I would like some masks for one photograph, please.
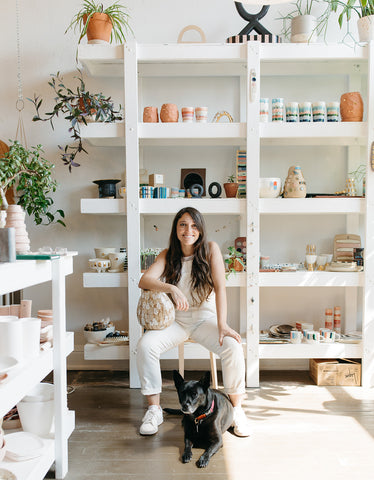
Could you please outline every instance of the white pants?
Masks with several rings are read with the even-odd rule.
[[[176,321],[170,326],[162,330],[151,330],[146,332],[138,342],[137,351],[137,365],[141,383],[141,391],[143,395],[159,394],[162,389],[162,382],[160,366],[160,358],[161,354],[175,347],[189,338],[221,357],[223,381],[226,394],[245,394],[245,365],[242,345],[237,342],[233,337],[224,336],[223,345],[219,345],[219,336],[216,317],[204,318],[196,321],[195,315],[185,312],[176,312]]]

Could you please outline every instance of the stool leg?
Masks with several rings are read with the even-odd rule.
[[[178,345],[178,357],[179,373],[183,378],[184,376],[184,342],[183,342]]]
[[[210,364],[211,368],[212,386],[215,389],[219,388],[218,387],[217,367],[216,365],[216,357],[214,353],[212,352],[210,352]]]

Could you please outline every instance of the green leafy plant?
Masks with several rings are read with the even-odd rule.
[[[162,249],[163,248],[148,248],[144,249],[141,249],[140,255],[141,265],[141,270],[143,271],[148,269],[154,262],[157,256],[161,253]]]
[[[337,12],[339,6],[343,8],[338,18],[338,22],[341,28],[344,20],[344,17],[348,23],[351,18],[352,11],[356,13],[359,18],[371,15],[374,15],[374,0],[349,0],[345,1],[339,0],[325,0],[331,7],[331,11]]]
[[[129,23],[129,15],[126,11],[126,8],[117,1],[111,5],[104,9],[103,4],[101,3],[97,3],[93,0],[84,0],[82,8],[78,12],[73,18],[65,32],[66,33],[71,29],[75,31],[78,29],[80,33],[78,44],[81,42],[82,38],[86,35],[89,22],[94,13],[102,13],[107,14],[113,26],[110,39],[110,43],[112,43],[113,38],[120,43],[126,43],[126,37],[125,33],[127,34],[131,33],[133,36],[133,32]]]
[[[298,16],[309,15],[315,15],[315,12],[320,10],[321,5],[326,4],[326,8],[316,18],[316,26],[311,34],[311,38],[314,35],[326,37],[328,22],[332,7],[331,2],[335,1],[337,0],[296,0],[295,2],[291,2],[294,8],[288,13],[277,18],[283,21],[283,26],[281,32],[288,40],[291,35],[291,23],[292,19]]]
[[[239,264],[242,268],[241,269],[242,271],[245,267],[243,254],[237,250],[234,246],[229,246],[228,248],[228,252],[229,252],[228,256],[224,261],[226,265],[227,271],[226,275],[226,279],[228,279],[231,273],[232,273],[236,274],[237,270],[236,268],[235,270],[235,263]]]
[[[51,211],[52,206],[54,202],[49,193],[55,192],[57,188],[57,182],[52,177],[52,172],[54,165],[44,158],[43,153],[42,146],[38,145],[29,149],[25,147],[17,141],[14,142],[0,160],[1,167],[0,172],[0,200],[2,209],[7,209],[8,205],[5,194],[9,188],[15,188],[19,198],[17,203],[22,206],[29,216],[33,216],[36,225],[54,223],[56,216],[60,217],[55,221],[65,226],[65,223],[60,219],[65,217],[63,210]]]
[[[76,142],[75,145],[67,145],[64,147],[58,146],[62,152],[61,157],[65,165],[67,165],[70,173],[72,168],[81,166],[75,160],[76,156],[81,152],[88,153],[83,146],[80,129],[81,124],[87,125],[87,121],[91,119],[97,122],[113,122],[117,120],[122,120],[120,109],[116,110],[110,96],[106,97],[102,93],[92,94],[86,90],[86,86],[80,71],[79,76],[75,76],[79,83],[75,91],[68,87],[63,82],[63,78],[59,72],[55,75],[51,75],[52,79],[48,83],[55,93],[54,103],[53,111],[45,113],[44,119],[40,113],[40,109],[43,101],[39,96],[34,95],[34,99],[28,99],[34,104],[36,111],[33,121],[49,121],[53,130],[54,128],[53,120],[62,114],[70,125],[68,130],[71,134],[71,138]]]
[[[235,175],[230,175],[229,177],[228,175],[227,183],[236,183]]]

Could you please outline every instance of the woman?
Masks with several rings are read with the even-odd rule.
[[[169,248],[161,252],[154,263],[144,274],[139,283],[139,288],[169,293],[175,305],[175,322],[164,330],[149,330],[140,339],[137,349],[137,364],[141,382],[141,392],[147,397],[148,409],[142,421],[139,434],[146,435],[155,434],[163,420],[160,398],[162,383],[159,359],[161,354],[190,338],[215,353],[221,358],[224,388],[234,406],[234,433],[240,436],[248,436],[250,432],[249,423],[241,406],[242,397],[245,392],[245,367],[240,335],[227,325],[227,307],[224,265],[221,252],[217,244],[206,240],[206,231],[203,217],[195,208],[187,207],[179,211],[174,218],[169,241]]]

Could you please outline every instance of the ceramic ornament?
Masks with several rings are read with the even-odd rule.
[[[301,166],[291,166],[288,171],[288,174],[284,186],[284,198],[305,198],[307,193],[306,188],[306,183],[301,171]]]

